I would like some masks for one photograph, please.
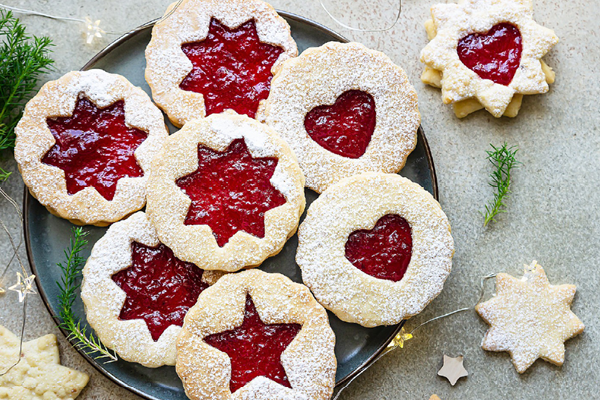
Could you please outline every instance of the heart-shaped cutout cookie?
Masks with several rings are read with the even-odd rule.
[[[380,218],[372,230],[358,230],[350,234],[345,246],[345,256],[355,267],[369,275],[379,279],[384,279],[396,282],[402,279],[409,265],[412,253],[412,236],[410,224],[401,216],[394,214],[389,214]]]
[[[324,105],[313,108],[305,117],[304,125],[309,136],[322,147],[331,152],[344,157],[356,159],[362,156],[366,151],[375,128],[376,120],[375,102],[371,94],[358,90],[351,90],[343,93],[338,97],[333,105]]]
[[[475,33],[467,36],[460,40],[457,47],[457,51],[459,58],[464,65],[476,73],[483,79],[488,79],[494,82],[505,86],[509,85],[520,65],[522,49],[522,37],[518,28],[510,23],[502,23],[494,25],[487,33]]]

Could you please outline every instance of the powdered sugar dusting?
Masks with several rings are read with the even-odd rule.
[[[535,261],[529,266],[525,265],[525,274],[521,280],[506,274],[498,274],[496,282],[496,295],[490,300],[477,305],[476,310],[485,321],[491,325],[482,342],[482,348],[491,351],[509,351],[515,367],[519,373],[523,373],[540,357],[556,365],[562,365],[565,357],[564,341],[583,332],[585,326],[570,309],[576,290],[575,285],[564,285],[554,286],[550,284],[542,267]]]
[[[272,6],[260,0],[184,0],[175,12],[168,18],[154,27],[152,33],[152,39],[146,50],[146,79],[152,90],[153,98],[176,126],[182,126],[186,121],[206,115],[202,94],[181,90],[179,85],[192,69],[192,64],[180,47],[184,43],[197,42],[206,38],[211,18],[215,18],[232,30],[250,20],[254,20],[259,38],[261,42],[281,47],[283,51],[274,65],[273,69],[283,61],[297,55],[297,47],[291,36],[290,28],[286,21],[278,15]]]
[[[157,157],[154,164],[155,169],[150,177],[147,213],[155,225],[162,242],[169,246],[180,260],[191,262],[204,269],[215,270],[236,271],[244,267],[260,265],[267,257],[277,254],[296,229],[305,205],[303,176],[292,152],[271,128],[245,116],[241,116],[229,110],[221,114],[214,114],[206,118],[189,121],[179,132],[168,138],[163,150]],[[271,181],[274,187],[284,195],[287,203],[265,212],[265,238],[259,238],[242,231],[237,232],[223,248],[219,247],[208,225],[185,225],[184,220],[192,200],[174,183],[178,179],[198,169],[197,151],[199,143],[218,151],[224,151],[233,140],[243,137],[252,155],[256,157],[274,157],[279,160]]]
[[[475,97],[495,118],[502,116],[515,93],[526,94],[544,93],[549,90],[540,60],[559,40],[553,31],[537,24],[533,19],[533,9],[530,1],[516,0],[468,0],[455,4],[438,4],[431,7],[434,28],[437,34],[421,52],[421,61],[431,68],[442,72],[442,98],[444,103],[454,103]],[[489,31],[495,24],[509,22],[518,28],[522,37],[522,47],[521,64],[509,85],[505,86],[480,77],[461,62],[456,49],[458,41],[469,34]]]
[[[164,365],[174,365],[176,353],[175,341],[182,328],[176,325],[169,326],[156,342],[153,340],[147,325],[143,319],[120,320],[119,316],[127,295],[112,279],[113,274],[132,266],[132,242],[137,242],[147,246],[154,247],[160,244],[157,234],[143,212],[137,212],[127,219],[111,226],[106,233],[94,246],[83,271],[83,280],[81,290],[81,296],[85,306],[87,320],[98,336],[103,344],[117,352],[121,358],[133,362],[137,362],[148,367],[156,367]],[[204,272],[202,278],[204,282],[211,284],[215,279],[214,273]]]
[[[332,42],[319,47],[306,50],[298,57],[287,61],[280,66],[271,84],[271,91],[261,116],[257,116],[275,129],[290,146],[297,156],[308,187],[319,192],[343,178],[365,172],[397,172],[404,166],[406,159],[415,146],[417,138],[416,134],[420,121],[416,93],[403,70],[397,66],[383,53],[369,49],[358,43],[345,44]],[[376,126],[370,143],[364,155],[357,159],[351,159],[330,152],[312,140],[306,131],[304,124],[306,114],[317,106],[333,104],[340,95],[349,90],[361,90],[373,95],[376,107]]]
[[[162,113],[142,90],[134,86],[122,76],[98,70],[91,70],[82,72],[70,72],[58,80],[46,83],[34,98],[28,102],[23,117],[15,130],[17,136],[15,156],[25,183],[29,187],[31,194],[54,214],[71,220],[75,223],[105,225],[120,219],[143,207],[146,199],[146,186],[152,159],[161,147],[168,134]],[[109,201],[103,197],[91,186],[73,195],[67,193],[64,171],[59,168],[42,163],[41,160],[54,144],[55,140],[46,123],[47,118],[58,117],[67,117],[72,115],[76,101],[81,96],[86,96],[100,108],[106,107],[120,100],[125,100],[125,121],[127,125],[147,132],[148,136],[136,150],[134,154],[139,165],[144,172],[144,176],[133,178],[127,177],[119,179],[113,200]]]
[[[302,271],[303,281],[312,291],[321,304],[333,312],[342,320],[357,323],[367,327],[395,324],[418,313],[441,292],[445,280],[450,272],[454,247],[447,218],[434,198],[416,183],[395,174],[367,173],[345,179],[325,191],[310,207],[306,218],[299,229],[299,244],[296,260]],[[377,221],[386,214],[397,214],[406,219],[412,228],[413,247],[411,260],[403,279],[397,282],[375,278],[357,269],[345,256],[345,245],[349,235],[356,230],[373,228]]]
[[[336,361],[334,353],[335,337],[330,327],[325,309],[318,304],[305,286],[294,283],[288,278],[279,274],[269,274],[256,269],[226,276],[201,294],[197,304],[188,311],[178,343],[177,372],[182,379],[187,394],[191,399],[272,400],[326,400],[331,396],[335,382]],[[229,390],[231,367],[228,355],[206,344],[202,339],[208,335],[225,331],[242,324],[246,294],[251,295],[261,320],[267,324],[296,323],[303,325],[301,330],[282,355],[281,360],[292,388],[287,388],[264,377],[257,377],[233,394]]]

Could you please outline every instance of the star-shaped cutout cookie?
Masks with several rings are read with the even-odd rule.
[[[48,399],[55,399],[66,400],[75,399],[88,382],[89,378],[87,374],[76,371],[60,365],[59,353],[55,336],[50,334],[28,342],[23,343],[22,358],[18,364],[5,373],[19,358],[19,340],[15,335],[0,325],[0,375],[0,391],[0,398],[13,400]]]
[[[550,284],[542,267],[535,261],[529,266],[525,266],[525,274],[521,280],[504,273],[496,275],[496,294],[491,300],[476,305],[476,311],[491,326],[484,338],[482,348],[489,351],[508,351],[511,355],[514,366],[518,372],[522,373],[539,358],[543,359],[559,366],[563,364],[565,355],[564,341],[584,332],[584,325],[570,309],[577,287],[568,284],[555,286]]]
[[[463,365],[463,355],[455,358],[444,355],[443,362],[443,367],[438,371],[438,375],[447,378],[453,387],[460,378],[468,376],[468,372]]]
[[[504,115],[516,117],[523,94],[535,94],[548,92],[548,84],[554,81],[554,72],[540,60],[559,40],[552,30],[542,27],[533,20],[533,8],[530,0],[466,0],[456,4],[438,4],[431,7],[432,19],[425,24],[431,41],[421,52],[421,61],[428,67],[421,79],[426,83],[442,88],[442,99],[445,104],[461,105],[460,110],[455,107],[456,116],[462,117],[483,107],[496,117]],[[516,57],[517,66],[513,77],[508,79],[508,84],[499,83],[481,76],[482,70],[501,72],[507,69],[504,57]],[[513,49],[504,48],[504,39],[499,37],[495,29],[501,29],[503,24],[516,29],[521,44]],[[461,40],[476,42],[468,51],[471,55],[481,58],[481,65],[468,67],[459,54]]]

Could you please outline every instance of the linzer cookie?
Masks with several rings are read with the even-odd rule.
[[[365,172],[398,172],[404,165],[408,156],[415,146],[420,119],[416,93],[403,70],[382,53],[368,48],[358,43],[345,44],[332,42],[317,48],[306,49],[298,58],[288,60],[279,67],[273,81],[264,114],[259,117],[277,131],[288,143],[298,158],[308,187],[320,193],[341,179]]]
[[[537,24],[533,19],[533,8],[530,0],[467,0],[456,4],[438,4],[431,7],[431,18],[425,25],[430,42],[421,53],[421,61],[427,66],[421,78],[423,82],[442,89],[442,99],[445,104],[453,104],[456,115],[462,117],[483,108],[496,117],[504,116],[515,117],[520,109],[523,95],[545,93],[555,78],[555,74],[541,58],[559,41],[553,31]]]
[[[146,50],[146,79],[152,90],[153,99],[167,114],[172,123],[179,127],[191,119],[203,117],[229,109],[253,118],[268,96],[273,68],[283,61],[297,55],[297,47],[290,33],[290,28],[286,21],[278,15],[271,5],[259,0],[184,0],[172,14],[154,26],[151,41]]]
[[[195,306],[191,308],[187,315],[177,343],[177,356],[176,371],[182,380],[186,394],[191,400],[226,399],[281,400],[293,399],[325,400],[330,398],[335,383],[336,361],[334,352],[335,337],[329,323],[326,311],[313,297],[307,288],[280,274],[269,274],[256,269],[224,276],[215,285],[203,292]]]
[[[155,172],[151,175],[147,212],[162,242],[173,250],[176,257],[205,269],[233,272],[243,268],[260,265],[266,258],[278,253],[286,242],[296,231],[300,216],[305,208],[304,180],[296,159],[287,145],[271,128],[252,119],[229,111],[189,122],[178,132],[167,139],[164,149],[156,158],[154,164]]]
[[[303,282],[310,288],[319,302],[341,319],[368,327],[396,324],[422,311],[441,291],[451,268],[454,248],[449,221],[436,200],[420,186],[396,174],[367,173],[345,179],[327,189],[309,208],[306,218],[299,228],[299,244],[296,260],[302,271]]]
[[[122,359],[149,367],[175,364],[176,351],[175,342],[180,331],[186,313],[196,302],[200,293],[224,274],[214,271],[204,271],[193,264],[180,261],[168,247],[161,243],[154,228],[149,222],[143,212],[138,212],[127,219],[112,225],[104,236],[95,244],[84,268],[81,296],[85,306],[87,320],[103,344],[117,352]]]
[[[163,115],[142,89],[134,86],[120,75],[110,74],[100,70],[91,70],[83,72],[71,72],[57,80],[46,83],[34,98],[28,102],[23,116],[15,130],[16,137],[15,157],[24,181],[32,195],[52,213],[76,224],[90,224],[104,226],[119,220],[143,207],[146,201],[146,186],[152,160],[161,147],[168,135]]]

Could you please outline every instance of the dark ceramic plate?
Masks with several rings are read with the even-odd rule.
[[[60,271],[56,264],[64,260],[63,250],[68,246],[72,225],[67,221],[53,216],[26,192],[24,200],[25,234],[28,255],[40,293],[52,315],[57,316],[58,306],[56,281],[60,279]],[[402,325],[367,329],[355,324],[342,322],[330,313],[330,321],[337,338],[336,353],[338,362],[337,381],[338,386],[365,368],[389,343]],[[186,399],[181,382],[177,376],[174,367],[147,368],[137,364],[123,361],[107,364],[95,361],[92,356],[81,354],[101,372],[116,383],[147,399],[160,400]],[[121,74],[150,94],[150,90],[144,79],[145,58],[144,51],[150,39],[153,21],[124,35],[94,57],[83,69],[100,68],[112,73]],[[433,162],[423,131],[419,129],[417,146],[410,156],[401,174],[420,184],[437,198],[437,184]],[[346,42],[346,39],[325,27],[296,15],[279,12],[289,23],[300,52],[309,47],[319,46],[328,41]],[[297,237],[293,236],[278,255],[267,260],[260,268],[266,271],[283,273],[296,282],[301,282],[301,273],[295,261]],[[89,234],[90,246],[83,255],[87,257],[92,246],[105,232],[107,228],[85,227]],[[87,326],[82,302],[78,297],[73,310],[83,325]],[[307,206],[318,196],[314,192],[306,190]],[[177,129],[169,124],[171,134]]]

